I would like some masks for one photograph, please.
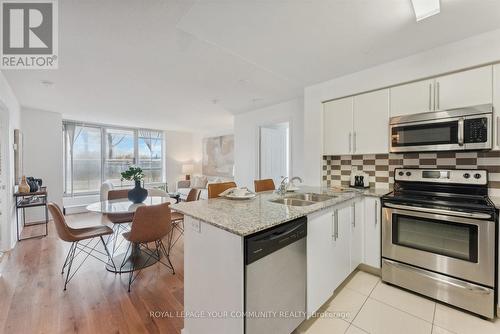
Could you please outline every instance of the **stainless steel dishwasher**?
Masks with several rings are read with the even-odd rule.
[[[261,334],[265,333],[282,334],[290,334],[306,317],[306,250],[307,218],[303,217],[245,238],[245,334]]]

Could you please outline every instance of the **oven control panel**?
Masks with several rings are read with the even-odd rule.
[[[422,169],[398,168],[394,172],[394,177],[395,181],[421,182],[438,183],[466,184],[473,185],[487,185],[488,181],[488,172],[485,170],[459,170],[437,169]]]

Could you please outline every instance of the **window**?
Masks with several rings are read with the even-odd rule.
[[[100,186],[105,180],[109,180],[116,186],[128,185],[132,182],[126,181],[122,182],[120,173],[132,165],[138,165],[144,170],[145,176],[144,183],[151,184],[163,182],[163,132],[159,131],[143,129],[132,129],[95,125],[88,125],[64,120],[63,125],[64,151],[64,191],[67,196],[98,193]]]

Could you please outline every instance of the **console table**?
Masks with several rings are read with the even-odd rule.
[[[16,202],[16,218],[17,236],[17,240],[20,241],[35,238],[39,238],[47,236],[48,232],[48,216],[47,197],[48,195],[46,187],[42,187],[39,191],[35,192],[25,193],[16,192],[14,195]],[[44,234],[21,238],[21,232],[19,226],[19,213],[20,209],[22,212],[22,220],[23,228],[38,225],[45,225],[45,232]],[[29,223],[26,223],[25,214],[26,209],[34,207],[44,207],[45,217],[45,221]]]

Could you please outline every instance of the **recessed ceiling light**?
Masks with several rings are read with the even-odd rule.
[[[54,82],[47,80],[43,80],[42,79],[41,84],[46,87],[50,87],[54,85]]]
[[[439,13],[440,13],[440,0],[411,0],[414,10],[417,22],[430,17]]]

